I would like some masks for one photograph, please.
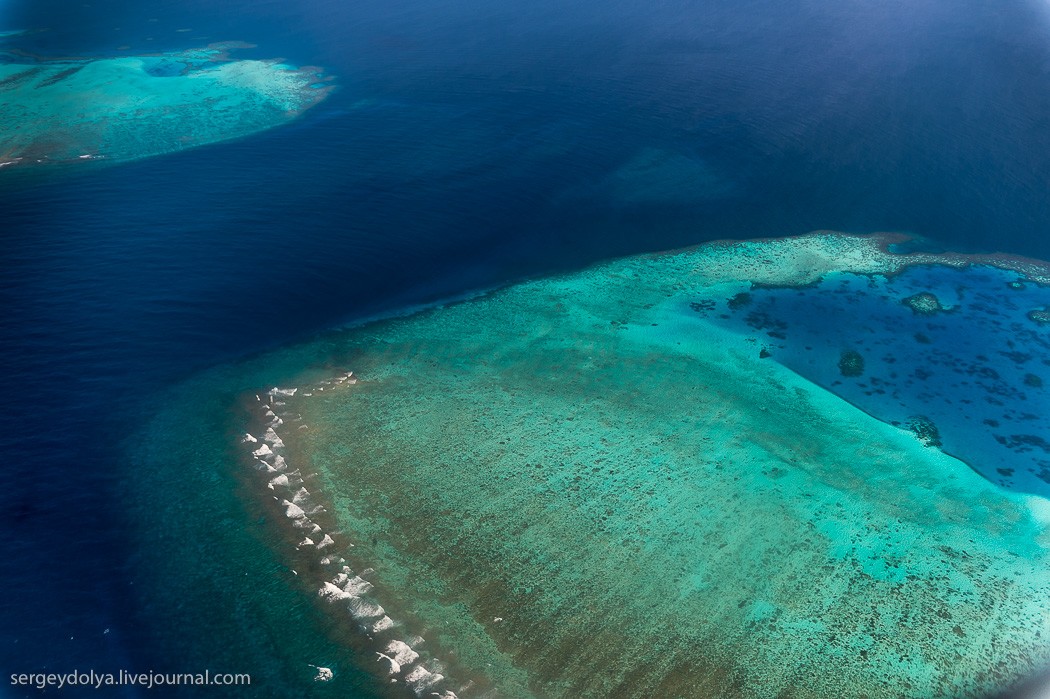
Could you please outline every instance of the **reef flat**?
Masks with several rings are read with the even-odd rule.
[[[241,137],[283,124],[324,99],[332,88],[318,67],[295,68],[275,60],[231,60],[228,51],[249,46],[231,42],[174,53],[89,59],[39,60],[8,52],[0,57],[0,168],[54,162],[125,161]]]
[[[464,696],[888,697],[983,696],[1050,664],[1050,504],[1044,498],[1006,491],[908,429],[884,423],[773,360],[755,339],[712,323],[695,308],[729,308],[757,285],[810,285],[833,274],[898,275],[915,266],[942,265],[964,274],[990,262],[1030,282],[1045,272],[1037,261],[891,253],[894,238],[821,233],[792,239],[710,244],[690,251],[613,262],[575,275],[523,283],[481,298],[339,333],[324,340],[326,364],[353,368],[319,381],[318,346],[300,349],[315,366],[250,400],[241,457],[285,532],[282,545],[324,604],[374,642],[378,670],[417,692]]]

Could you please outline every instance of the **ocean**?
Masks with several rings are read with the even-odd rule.
[[[298,591],[273,575],[282,564],[252,528],[232,475],[217,474],[180,516],[180,496],[140,485],[169,482],[171,474],[140,474],[128,452],[168,391],[204,368],[261,352],[361,318],[628,254],[677,248],[717,239],[787,236],[822,228],[852,232],[900,231],[920,236],[928,247],[1050,258],[1050,6],[1036,0],[985,3],[841,1],[581,2],[570,3],[257,1],[105,1],[84,5],[45,0],[0,2],[0,30],[24,30],[0,46],[46,56],[98,56],[182,50],[221,40],[255,44],[236,55],[320,66],[336,78],[337,91],[292,124],[238,140],[112,166],[0,171],[0,370],[11,412],[1,436],[7,499],[3,512],[1,655],[4,672],[137,669],[251,672],[260,697],[316,689],[300,661],[334,634]],[[266,611],[280,605],[300,609],[306,622],[276,647],[281,618]],[[363,671],[351,684],[358,697],[377,696],[379,682]],[[224,537],[213,538],[197,519],[207,502]],[[235,580],[266,580],[253,599]]]

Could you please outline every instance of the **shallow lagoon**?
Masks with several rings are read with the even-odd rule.
[[[938,265],[913,266],[895,276],[834,274],[809,287],[756,288],[709,308],[696,306],[694,310],[719,325],[753,337],[774,359],[882,420],[924,433],[927,440],[977,468],[982,475],[1011,489],[1050,496],[1050,399],[1044,377],[1050,378],[1050,331],[1035,317],[1050,301],[1048,288],[1021,280],[1016,273],[984,265],[962,269]],[[843,357],[856,357],[860,363],[853,372],[843,366]],[[931,304],[928,308],[917,305],[924,299]]]

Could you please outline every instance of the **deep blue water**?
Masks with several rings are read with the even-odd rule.
[[[172,618],[225,614],[164,585],[132,595],[128,588],[144,585],[134,532],[149,531],[149,522],[128,517],[120,484],[136,476],[119,457],[121,442],[151,414],[151,396],[204,366],[282,343],[356,316],[618,255],[683,246],[714,238],[789,235],[816,229],[908,231],[955,250],[1002,250],[1050,259],[1050,7],[1040,0],[887,2],[883,0],[526,2],[436,1],[100,0],[87,4],[42,0],[0,0],[0,29],[49,29],[7,40],[6,45],[54,56],[173,50],[209,41],[244,40],[259,46],[246,54],[323,66],[338,77],[340,91],[297,123],[253,138],[110,168],[0,175],[0,372],[9,408],[2,443],[6,501],[2,511],[0,664],[5,673],[51,668],[185,666],[184,657],[222,646],[245,646],[244,666],[252,670],[268,652],[241,639],[170,623]],[[171,610],[163,621],[143,597]]]

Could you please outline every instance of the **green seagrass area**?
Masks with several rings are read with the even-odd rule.
[[[0,55],[0,167],[60,161],[95,160],[122,161],[166,153],[248,135],[285,123],[324,98],[331,89],[321,78],[317,68],[296,69],[276,61],[230,59],[225,51],[240,44],[221,44],[206,48],[165,54],[51,61],[33,61]]]
[[[1043,499],[1004,492],[955,459],[923,445],[911,434],[880,422],[760,355],[755,343],[717,330],[688,309],[705,298],[721,304],[752,281],[801,284],[832,270],[885,274],[927,258],[889,255],[878,239],[823,234],[787,240],[705,246],[693,251],[613,262],[575,275],[524,283],[481,298],[347,331],[337,340],[359,382],[325,391],[304,387],[287,403],[308,426],[285,439],[319,476],[341,530],[340,554],[375,569],[376,598],[451,664],[450,677],[483,676],[499,696],[588,697],[965,697],[998,690],[1050,664],[1050,505]]]

